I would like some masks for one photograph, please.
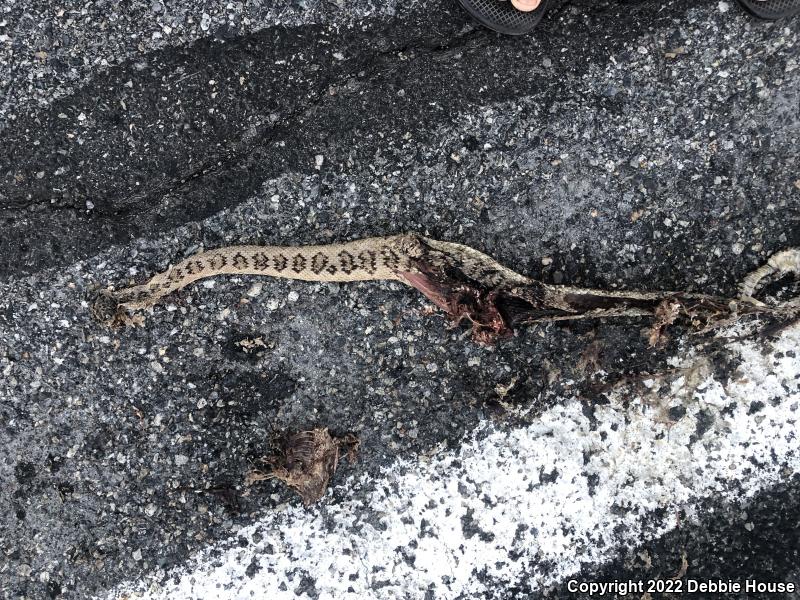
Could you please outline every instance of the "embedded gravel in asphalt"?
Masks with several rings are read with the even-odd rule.
[[[296,499],[275,481],[246,489],[243,475],[269,448],[273,432],[323,426],[361,436],[360,462],[342,465],[336,477],[377,470],[397,456],[413,457],[459,441],[484,418],[528,422],[558,394],[584,394],[625,377],[665,370],[684,333],[677,329],[665,349],[649,349],[642,320],[538,326],[492,349],[475,346],[464,329],[451,329],[414,293],[394,283],[314,284],[236,277],[195,285],[154,310],[142,328],[108,332],[91,319],[86,302],[96,288],[142,278],[199,249],[234,243],[318,243],[410,231],[473,245],[520,271],[552,282],[624,289],[679,289],[733,295],[741,278],[777,250],[799,244],[800,20],[769,25],[748,19],[734,4],[580,2],[558,6],[530,38],[503,38],[472,25],[455,2],[392,4],[294,2],[285,10],[261,3],[183,3],[154,0],[122,8],[98,1],[75,11],[50,2],[13,2],[0,12],[0,351],[0,507],[0,579],[0,591],[10,598],[82,597],[102,593],[123,579],[176,564],[207,543],[233,534],[257,516]],[[797,536],[796,504],[786,503],[793,515],[773,534],[782,548]],[[537,409],[523,414],[503,408],[497,388],[513,382],[510,403]],[[736,367],[708,341],[713,365],[722,377]],[[598,356],[587,372],[585,356],[590,345]],[[259,340],[258,352],[248,351],[242,340]],[[702,548],[706,523],[693,543]]]

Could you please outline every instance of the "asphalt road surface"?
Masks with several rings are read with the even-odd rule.
[[[634,597],[681,597],[692,581],[747,584],[714,597],[800,598],[795,591],[769,595],[766,584],[800,583],[800,369],[798,325],[768,335],[754,322],[699,336],[676,326],[663,346],[650,348],[644,319],[539,325],[489,349],[472,343],[466,328],[452,327],[414,291],[394,283],[322,284],[230,277],[193,285],[149,312],[142,327],[110,331],[92,319],[87,302],[98,288],[140,280],[201,249],[241,243],[320,243],[407,232],[465,243],[543,281],[619,289],[677,289],[735,296],[738,281],[776,251],[800,244],[800,20],[771,24],[753,21],[732,2],[558,2],[532,36],[508,39],[476,27],[452,0],[397,2],[322,0],[226,2],[161,0],[72,3],[6,0],[0,15],[0,598],[583,598],[580,582],[644,582]],[[280,434],[318,427],[360,437],[357,461],[342,460],[324,499],[308,508],[279,481],[246,482]]]

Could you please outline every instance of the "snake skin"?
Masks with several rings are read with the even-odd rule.
[[[233,246],[202,252],[184,260],[142,284],[117,290],[109,289],[100,293],[92,305],[92,312],[99,321],[111,324],[118,323],[130,311],[152,306],[161,298],[198,280],[223,274],[260,275],[312,281],[343,282],[377,280],[396,280],[415,287],[451,312],[455,309],[432,287],[431,268],[447,280],[450,271],[458,272],[465,282],[472,282],[486,290],[510,290],[527,287],[538,289],[537,302],[541,305],[571,314],[560,318],[578,318],[589,315],[638,316],[652,310],[634,307],[635,301],[653,301],[668,297],[673,292],[620,292],[548,285],[524,276],[502,265],[489,256],[468,246],[435,240],[412,234],[368,238],[337,244],[287,247],[279,246]],[[751,297],[767,277],[790,272],[800,275],[800,249],[790,249],[774,255],[765,266],[751,274],[743,283],[741,299],[751,305],[765,306]],[[703,295],[683,295],[700,299]],[[459,293],[457,286],[448,293]],[[598,313],[603,304],[607,310]]]
[[[155,276],[146,283],[112,292],[121,307],[129,310],[144,308],[154,304],[161,298],[200,279],[226,274],[261,275],[311,281],[323,281],[342,282],[381,279],[397,279],[397,272],[409,269],[409,254],[403,246],[404,236],[369,238],[341,244],[294,247],[266,246],[234,246],[203,252],[186,259]]]

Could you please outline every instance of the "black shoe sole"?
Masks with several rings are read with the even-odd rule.
[[[749,12],[760,19],[769,20],[775,20],[794,16],[800,13],[800,0],[739,0],[739,3]]]
[[[508,35],[522,35],[531,32],[540,21],[545,11],[549,0],[542,0],[541,5],[534,10],[529,12],[518,11],[508,0],[459,0],[464,9],[479,23],[497,32]]]

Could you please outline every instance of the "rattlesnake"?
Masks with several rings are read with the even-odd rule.
[[[517,325],[539,321],[593,317],[655,315],[658,327],[669,324],[682,315],[695,325],[707,326],[739,314],[768,313],[795,316],[800,310],[800,305],[795,301],[775,306],[769,306],[751,297],[767,277],[775,274],[800,273],[800,249],[790,249],[774,255],[765,266],[751,274],[743,283],[740,297],[735,299],[680,292],[619,292],[546,284],[515,272],[485,254],[465,245],[440,241],[413,234],[391,236],[368,238],[340,244],[289,247],[275,246],[233,246],[199,253],[180,262],[142,284],[117,290],[106,289],[97,296],[92,306],[94,317],[108,325],[117,325],[131,322],[130,312],[152,306],[165,296],[200,279],[225,274],[262,275],[312,281],[344,282],[374,280],[396,280],[413,286],[457,320],[466,319],[472,322],[475,338],[485,343],[512,332]]]

